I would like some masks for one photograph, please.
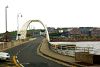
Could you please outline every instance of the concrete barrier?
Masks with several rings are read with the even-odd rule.
[[[88,52],[76,52],[75,55],[75,60],[78,61],[90,64],[100,64],[100,55],[89,54]]]
[[[33,38],[31,39],[26,39],[20,40],[16,40],[9,42],[5,42],[0,44],[0,51],[2,51],[6,50],[10,48],[13,48],[14,47],[22,44],[33,40],[37,38]]]
[[[92,64],[93,64],[93,54],[89,54],[88,52],[76,52],[75,55],[75,60],[78,61],[87,63]]]

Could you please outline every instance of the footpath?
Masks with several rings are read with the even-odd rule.
[[[62,55],[52,51],[52,50],[49,49],[47,40],[45,38],[42,42],[42,43],[39,48],[40,53],[44,54],[41,56],[45,55],[43,56],[47,58],[47,59],[52,60],[63,65],[70,67],[86,67],[86,66],[75,63],[75,58],[73,57]]]

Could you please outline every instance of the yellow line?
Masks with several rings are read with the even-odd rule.
[[[13,56],[13,60],[14,64],[18,67],[20,67],[20,65],[18,64],[16,60],[16,56]]]

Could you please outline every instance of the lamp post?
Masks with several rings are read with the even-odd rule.
[[[18,34],[19,28],[19,17],[22,17],[22,15],[23,14],[19,13],[17,15],[17,39],[19,39],[20,34]]]
[[[5,37],[6,43],[7,41],[7,12],[8,4],[5,8],[5,29],[6,27]]]

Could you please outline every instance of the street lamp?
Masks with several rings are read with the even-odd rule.
[[[22,17],[22,15],[23,14],[19,13],[17,15],[17,39],[19,39],[20,34],[18,34],[19,28],[19,17]]]
[[[19,32],[19,17],[22,17],[22,15],[23,14],[19,13],[17,15],[17,29]]]
[[[6,30],[5,37],[7,43],[7,12],[8,4],[5,8],[5,26]]]

